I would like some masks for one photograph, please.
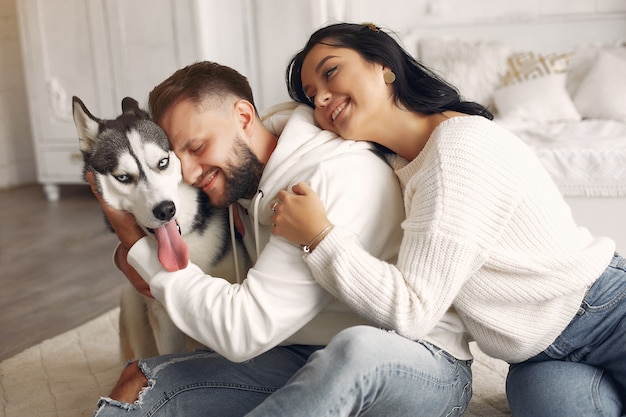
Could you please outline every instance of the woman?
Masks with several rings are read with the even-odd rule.
[[[286,73],[291,97],[314,108],[316,122],[346,139],[373,141],[392,153],[390,159],[403,189],[407,219],[403,224],[404,236],[396,266],[372,257],[362,249],[357,238],[329,221],[317,195],[304,183],[297,184],[290,193],[281,191],[274,206],[273,233],[307,248],[306,261],[320,285],[364,315],[410,339],[419,339],[433,327],[440,309],[455,308],[483,352],[511,363],[506,393],[514,416],[600,415],[621,415],[626,397],[626,261],[616,254],[613,240],[594,237],[574,222],[570,211],[550,177],[527,146],[515,136],[492,122],[492,115],[479,104],[464,102],[458,92],[410,57],[388,34],[372,24],[361,25],[338,23],[314,32],[304,49],[293,58]],[[279,402],[280,395],[273,395],[270,401]]]

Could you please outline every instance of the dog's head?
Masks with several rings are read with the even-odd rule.
[[[122,100],[122,114],[115,119],[110,120],[100,119],[92,115],[81,100],[77,97],[73,97],[73,115],[84,160],[84,171],[93,171],[98,189],[104,200],[114,208],[132,213],[140,226],[156,235],[161,255],[161,246],[172,246],[172,241],[178,244],[180,239],[176,224],[177,210],[180,205],[179,187],[182,182],[181,162],[172,151],[166,134],[158,125],[151,120],[147,112],[139,108],[137,101],[128,97]],[[176,269],[173,264],[165,265],[175,260],[165,260],[160,257],[161,261],[167,269]]]

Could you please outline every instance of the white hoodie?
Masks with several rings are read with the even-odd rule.
[[[374,152],[371,143],[344,140],[327,131],[322,131],[315,125],[312,110],[301,104],[292,111],[278,111],[265,122],[269,129],[281,137],[264,170],[256,197],[249,201],[239,201],[247,208],[248,216],[243,216],[245,232],[244,242],[254,264],[241,284],[231,284],[224,280],[206,275],[196,266],[190,263],[187,268],[174,272],[166,272],[158,261],[156,246],[151,239],[143,238],[132,247],[128,256],[129,262],[149,284],[154,297],[164,304],[173,321],[182,331],[232,361],[248,360],[280,344],[301,344],[326,345],[338,331],[357,324],[370,324],[324,290],[315,280],[303,260],[300,247],[271,234],[271,206],[279,190],[285,190],[302,181],[309,183],[322,199],[331,222],[347,226],[372,255],[393,264],[396,260],[402,235],[400,224],[405,216],[399,183],[391,168]]]

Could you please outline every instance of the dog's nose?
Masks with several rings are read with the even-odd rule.
[[[176,213],[176,209],[175,205],[173,201],[164,201],[160,203],[153,209],[153,213],[156,218],[163,221],[168,221],[172,219]]]

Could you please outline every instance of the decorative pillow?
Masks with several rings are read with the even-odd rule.
[[[470,41],[452,38],[437,37],[435,38],[423,38],[418,41],[417,56],[420,63],[433,70],[458,89],[462,96],[467,100],[475,101],[487,107],[492,105],[492,95],[506,69],[506,60],[511,51],[509,47],[503,43],[495,41]]]
[[[502,79],[501,87],[494,92],[494,101],[500,118],[546,122],[555,121],[576,121],[582,119],[565,88],[566,82],[566,75],[570,54],[557,53],[551,54],[540,54],[532,52],[520,52],[510,56],[507,62],[508,68]]]
[[[570,60],[568,70],[566,87],[571,97],[574,97],[583,79],[596,61],[600,52],[605,51],[611,51],[620,55],[626,60],[626,41],[617,40],[619,41],[607,42],[584,43],[577,46]]]
[[[541,77],[546,77],[555,74],[566,74],[571,53],[558,53],[544,54],[532,52],[518,52],[508,57],[507,62],[507,68],[502,80],[502,86],[506,86],[518,83],[522,83],[530,79],[535,79]]]
[[[599,53],[596,61],[581,82],[574,97],[574,103],[581,115],[586,118],[611,119],[626,121],[626,78],[626,58],[621,57],[614,51],[605,50]]]

